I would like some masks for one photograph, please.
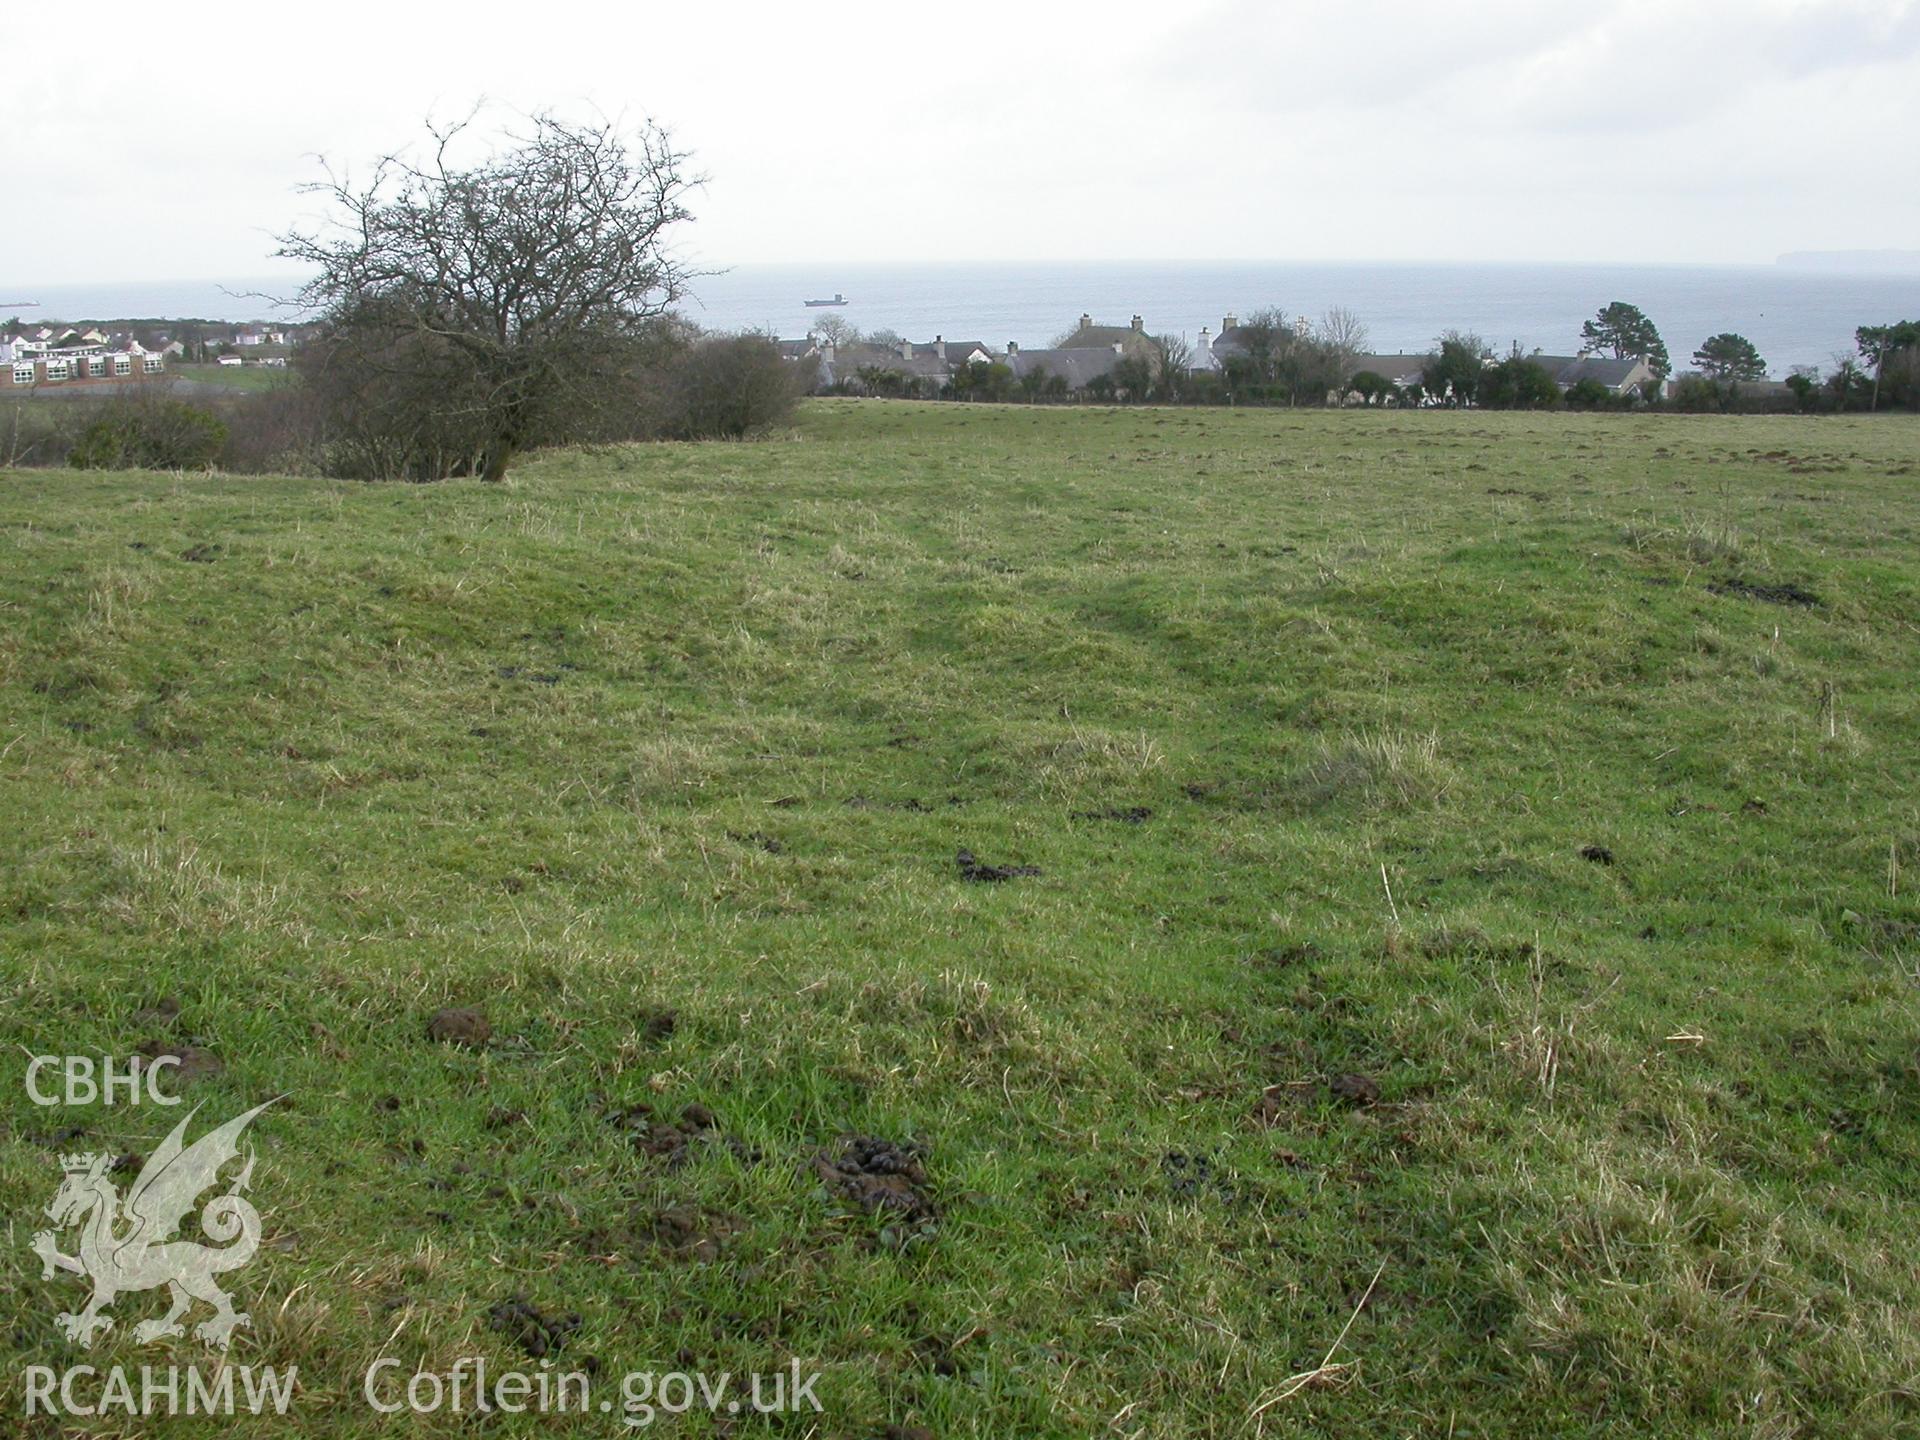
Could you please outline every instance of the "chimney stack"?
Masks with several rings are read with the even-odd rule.
[[[1083,312],[1079,322],[1079,328],[1083,330],[1091,328],[1093,323],[1091,315]]]
[[[1131,328],[1133,332],[1138,333],[1143,332],[1143,319],[1141,315],[1136,314],[1131,317]]]
[[[1222,333],[1237,328],[1237,318],[1233,313],[1228,313],[1223,317],[1222,328]]]
[[[1017,342],[1008,341],[1006,352],[1009,358],[1017,357],[1019,353],[1019,348]]]
[[[912,359],[912,343],[904,338],[900,341],[898,349],[902,359]]]

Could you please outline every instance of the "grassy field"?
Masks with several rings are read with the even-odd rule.
[[[83,1352],[54,1326],[86,1293],[78,1276],[45,1280],[30,1244],[71,1149],[128,1155],[122,1186],[182,1111],[35,1108],[21,1085],[28,1054],[186,1053],[195,1132],[278,1095],[251,1130],[265,1243],[230,1285],[250,1316],[228,1359],[300,1371],[290,1417],[234,1420],[230,1434],[623,1434],[619,1416],[379,1416],[360,1394],[368,1365],[592,1368],[610,1391],[624,1372],[819,1370],[819,1415],[660,1418],[665,1434],[872,1436],[1896,1435],[1920,1430],[1920,901],[1920,429],[1912,421],[1007,409],[819,402],[780,440],[543,456],[498,488],[60,472],[0,475],[0,980],[5,1413],[19,1417],[26,1365],[211,1363],[198,1341],[136,1343],[162,1296],[123,1294],[112,1332]],[[18,1421],[34,1434],[204,1435],[205,1421]],[[484,1045],[428,1038],[444,1006],[484,1010]]]
[[[172,379],[189,381],[223,390],[238,392],[254,392],[281,388],[295,381],[289,369],[252,365],[234,367],[215,364],[190,364],[176,362],[168,366],[166,374]]]

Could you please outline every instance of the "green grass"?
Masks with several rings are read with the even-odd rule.
[[[288,369],[253,365],[234,367],[215,364],[191,364],[175,362],[167,367],[166,373],[170,378],[192,380],[238,392],[255,392],[280,388],[294,382]]]
[[[793,436],[755,445],[659,446],[536,458],[500,488],[58,472],[0,476],[0,916],[5,916],[0,1166],[8,1414],[25,1364],[187,1362],[202,1350],[132,1342],[159,1297],[122,1296],[115,1331],[83,1353],[54,1330],[81,1284],[43,1280],[28,1246],[68,1148],[148,1153],[179,1111],[34,1109],[19,1084],[28,1052],[124,1054],[158,1036],[207,1046],[225,1069],[189,1087],[206,1123],[281,1094],[254,1130],[267,1245],[232,1284],[253,1317],[230,1358],[301,1370],[292,1421],[236,1421],[233,1434],[469,1434],[473,1419],[380,1420],[358,1398],[367,1363],[532,1365],[487,1318],[511,1296],[582,1320],[560,1360],[622,1371],[821,1369],[823,1415],[667,1432],[876,1436],[889,1422],[947,1436],[1910,1434],[1920,1425],[1920,1084],[1914,975],[1920,961],[1918,430],[1910,421],[1060,410],[814,403]],[[937,1221],[885,1226],[825,1191],[808,1161],[852,1134],[921,1142]],[[717,1123],[675,1166],[635,1139],[640,1103],[663,1124],[698,1102]],[[495,1035],[479,1053],[426,1041],[425,1019],[444,1004],[484,1006]],[[625,1433],[601,1417],[491,1420],[487,1433]],[[957,849],[1040,875],[966,884]],[[205,1434],[186,1421],[96,1423],[98,1434]],[[1328,1081],[1359,1074],[1379,1102],[1351,1104]]]

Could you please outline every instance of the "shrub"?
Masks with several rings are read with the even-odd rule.
[[[1568,389],[1564,398],[1569,407],[1582,408],[1602,408],[1608,406],[1614,398],[1612,393],[1603,383],[1588,377],[1577,382]]]
[[[1706,376],[1689,374],[1681,377],[1675,385],[1672,396],[1672,405],[1678,410],[1692,412],[1718,411],[1724,407],[1725,397],[1719,384]]]
[[[1439,338],[1438,348],[1428,357],[1422,372],[1422,382],[1428,395],[1454,405],[1469,404],[1476,398],[1482,382],[1482,354],[1485,348],[1479,336],[1449,330]]]
[[[1196,371],[1188,376],[1182,395],[1183,402],[1191,405],[1214,406],[1224,406],[1230,403],[1231,398],[1225,376],[1218,371]],[[1057,382],[1065,389],[1065,377],[1050,377],[1049,394],[1053,383]]]
[[[70,466],[85,469],[205,469],[216,463],[227,440],[227,425],[211,412],[182,402],[141,400],[111,406],[83,430],[68,456]]]
[[[971,364],[955,370],[948,389],[953,398],[987,401],[1004,401],[1012,398],[1015,387],[1015,378],[1011,367],[1003,362],[976,361]],[[1108,379],[1110,390],[1113,382],[1110,377],[1101,377]]]
[[[296,364],[316,410],[318,466],[323,473],[349,479],[428,482],[475,472],[482,463],[488,441],[484,403],[473,378],[444,341],[432,336],[391,337],[372,329],[344,328],[315,338],[300,350]]]
[[[0,416],[0,468],[64,465],[76,437],[76,420],[84,414],[81,406],[73,403],[35,403],[15,400]]]
[[[1371,405],[1389,396],[1393,389],[1392,383],[1375,371],[1362,370],[1352,376],[1349,382],[1349,389],[1361,397],[1363,404]]]
[[[790,422],[798,399],[813,385],[814,368],[810,363],[786,361],[770,341],[760,336],[712,337],[696,341],[671,361],[667,384],[669,407],[663,430],[666,439],[742,438],[762,433]]]
[[[322,470],[324,442],[318,396],[305,385],[292,385],[229,398],[218,406],[217,413],[229,431],[219,462],[222,469],[233,473],[272,474],[310,474]]]
[[[1801,409],[1801,399],[1798,391],[1790,385],[1777,387],[1769,382],[1752,383],[1730,382],[1726,388],[1726,407],[1729,411],[1747,414],[1772,414],[1795,413]]]
[[[861,366],[857,372],[857,382],[863,393],[874,396],[899,398],[905,395],[910,387],[910,378],[900,371],[877,365]]]
[[[1515,355],[1481,373],[1478,384],[1478,402],[1488,407],[1525,409],[1550,408],[1560,403],[1560,391],[1550,372],[1537,362],[1523,356]]]
[[[337,345],[324,336],[303,349],[301,370],[312,399],[277,416],[261,417],[268,450],[277,439],[317,457],[318,469],[343,478],[426,481],[481,474],[486,452],[485,408],[471,392],[471,380],[433,341],[411,337],[372,351],[365,344]],[[742,438],[789,423],[796,401],[814,384],[815,365],[785,361],[771,342],[761,336],[703,337],[679,322],[664,321],[627,338],[617,369],[573,388],[565,413],[553,412],[522,437],[522,447],[675,439]]]

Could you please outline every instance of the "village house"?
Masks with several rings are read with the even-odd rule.
[[[39,326],[18,329],[3,338],[0,342],[10,346],[8,359],[35,359],[57,354],[70,356],[95,353],[105,348],[107,340],[98,330],[90,329],[84,331],[70,327]]]
[[[818,361],[817,392],[848,386],[861,388],[884,377],[900,387],[926,392],[948,389],[956,373],[969,366],[1004,364],[1021,380],[1039,371],[1077,390],[1107,375],[1130,353],[1153,359],[1158,351],[1138,314],[1127,327],[1097,325],[1084,313],[1075,329],[1056,347],[1023,351],[1017,343],[1009,343],[1002,354],[978,340],[949,341],[937,334],[930,342],[901,341],[887,346],[864,341],[839,346],[811,335],[801,340],[774,340],[781,358],[797,363],[810,358]]]
[[[923,388],[944,389],[951,382],[952,368],[945,359],[931,353],[917,354],[912,343],[903,341],[899,345],[890,347],[862,342],[844,346],[822,343],[814,350],[819,366],[816,387],[823,390],[838,385],[861,385],[866,383],[864,376],[894,376]]]
[[[815,355],[821,365],[816,387],[822,390],[850,384],[858,386],[886,374],[923,391],[947,389],[955,372],[969,365],[1005,364],[1019,380],[1038,374],[1078,390],[1111,374],[1129,353],[1151,358],[1156,352],[1139,315],[1126,327],[1095,325],[1090,315],[1083,315],[1077,327],[1056,347],[1024,350],[1013,341],[999,354],[977,340],[949,341],[937,334],[931,342],[902,342],[891,347],[864,343],[841,347],[812,341],[776,341],[783,357],[796,361]]]
[[[1209,329],[1203,325],[1189,354],[1187,366],[1189,373],[1213,373],[1223,369],[1221,361],[1214,353]]]
[[[997,357],[980,341],[945,342],[942,336],[937,335],[931,343],[913,344],[910,349],[915,356],[940,360],[951,369],[976,363],[990,363]]]
[[[1125,356],[1122,341],[1103,346],[1066,346],[1023,350],[1015,343],[1008,343],[1005,362],[1019,381],[1035,374],[1063,380],[1070,390],[1080,390],[1101,377],[1111,377]]]
[[[121,349],[137,347],[147,353],[165,355],[169,360],[185,357],[186,346],[167,331],[144,327],[128,329],[116,329],[108,337],[108,348]]]
[[[1645,359],[1638,357],[1616,358],[1600,356],[1553,356],[1536,352],[1525,358],[1546,369],[1563,392],[1584,381],[1596,381],[1614,395],[1638,394],[1643,386],[1658,379]]]
[[[1264,327],[1242,326],[1235,314],[1229,313],[1222,318],[1220,334],[1209,341],[1205,329],[1201,333],[1199,348],[1207,353],[1207,364],[1193,368],[1219,369],[1232,359],[1246,357],[1265,337]],[[1295,333],[1303,337],[1310,333],[1311,323],[1302,315],[1292,322]]]
[[[1117,353],[1151,359],[1156,355],[1156,347],[1145,329],[1143,317],[1135,313],[1127,327],[1095,324],[1090,314],[1083,313],[1076,327],[1060,339],[1056,348],[1063,350],[1112,350],[1118,347]]]
[[[1017,380],[1038,374],[1077,390],[1113,373],[1129,351],[1129,335],[1144,338],[1143,328],[1094,327],[1089,317],[1074,333],[1076,344],[1025,350],[1012,341],[998,354],[975,340],[951,342],[938,335],[930,342],[901,342],[890,347],[865,342],[837,347],[830,343],[777,341],[782,357],[797,361],[812,356],[820,362],[816,386],[820,391],[848,385],[862,387],[886,377],[924,392],[948,389],[956,371],[971,365],[1004,364]],[[1153,354],[1150,347],[1138,353]]]

